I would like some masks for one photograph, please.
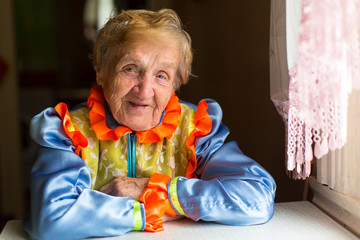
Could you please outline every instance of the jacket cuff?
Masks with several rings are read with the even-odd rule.
[[[149,231],[153,232],[162,231],[163,229],[163,223],[162,218],[165,213],[173,216],[177,215],[176,211],[172,207],[169,199],[168,198],[168,184],[171,179],[169,176],[157,173],[154,173],[149,180],[148,187],[144,191],[138,200],[144,204],[146,220],[145,231]]]
[[[133,231],[143,231],[145,227],[145,214],[144,205],[139,202],[140,201],[134,200],[134,205],[133,209],[134,213],[134,226]]]
[[[168,186],[169,191],[168,191],[170,202],[172,206],[173,209],[179,214],[187,217],[187,216],[184,212],[183,208],[182,208],[178,198],[177,191],[177,186],[178,178],[180,177],[175,177],[177,178],[173,178],[170,182],[169,180],[169,188]]]

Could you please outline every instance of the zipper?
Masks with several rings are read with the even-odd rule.
[[[128,168],[128,177],[131,177],[136,178],[136,133],[132,132],[134,133],[127,134],[127,150]]]

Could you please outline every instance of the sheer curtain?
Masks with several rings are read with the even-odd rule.
[[[272,0],[271,5],[270,50],[270,66],[271,98],[280,114],[283,118],[286,125],[287,136],[286,140],[287,148],[287,168],[292,177],[305,179],[311,172],[311,161],[317,157],[317,181],[328,185],[333,189],[346,194],[350,192],[359,197],[360,171],[359,163],[360,159],[359,147],[360,142],[359,131],[360,116],[359,111],[360,104],[358,91],[360,83],[360,0]]]
[[[360,131],[360,91],[353,91],[349,97],[347,123],[347,142],[344,147],[338,150],[332,151],[317,161],[317,182],[327,185],[332,189],[343,194],[350,195],[360,200]]]

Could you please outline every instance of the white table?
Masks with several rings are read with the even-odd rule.
[[[329,240],[333,239],[336,240],[359,239],[354,235],[323,212],[311,203],[306,201],[301,202],[297,202],[279,203],[275,204],[275,213],[273,218],[266,224],[253,226],[230,226],[204,222],[196,222],[186,219],[165,223],[164,226],[165,230],[157,233],[139,232],[131,232],[119,237],[101,238],[106,239],[119,240],[123,239],[140,240],[150,240],[169,239],[182,240],[199,239],[203,240],[214,239],[235,240],[245,239],[264,240],[273,239],[280,240],[297,239],[301,240],[324,239]],[[20,220],[8,221],[0,236],[0,240],[4,240],[29,239],[25,232],[23,231]]]

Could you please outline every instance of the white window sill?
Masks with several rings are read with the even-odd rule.
[[[318,183],[314,177],[309,178],[310,188],[312,189],[314,196],[312,200],[313,203],[342,225],[351,231],[359,237],[360,237],[360,201],[350,196],[339,193],[329,188],[328,186]]]

